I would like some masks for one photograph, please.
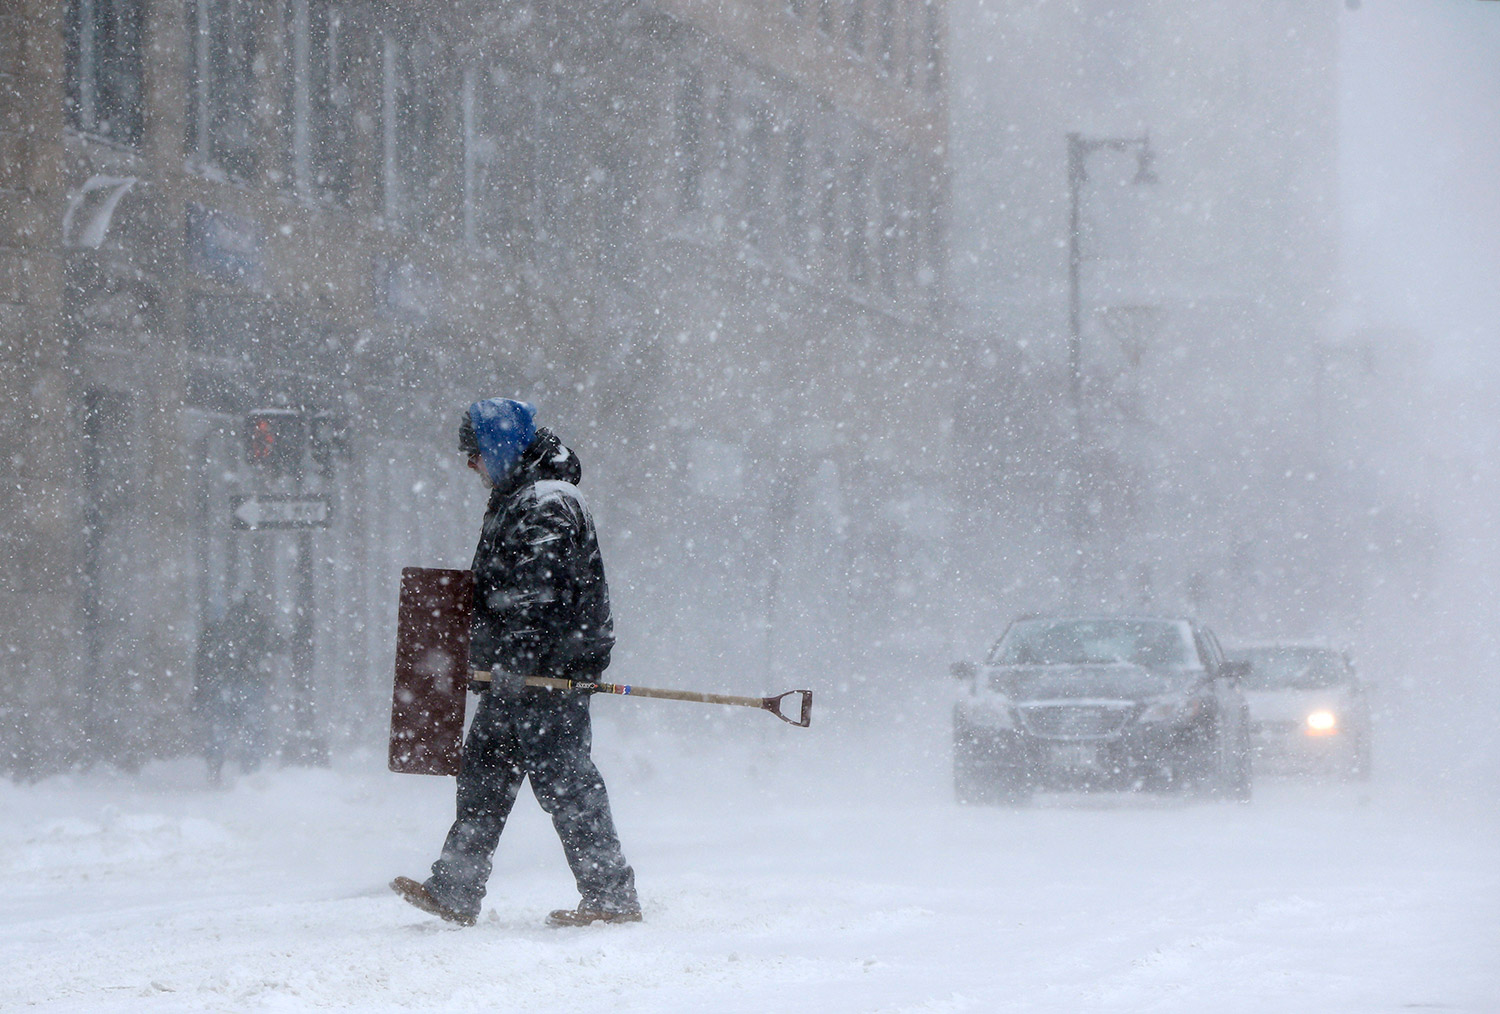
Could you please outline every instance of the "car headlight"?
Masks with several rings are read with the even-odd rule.
[[[1198,717],[1202,710],[1203,704],[1201,698],[1194,696],[1174,696],[1158,699],[1148,704],[1140,714],[1138,720],[1143,723],[1180,725],[1188,723]]]
[[[998,730],[1013,729],[1015,725],[1009,699],[997,694],[986,694],[981,697],[964,702],[964,715],[968,722],[975,727]]]
[[[1307,735],[1314,736],[1323,736],[1337,734],[1339,726],[1337,715],[1332,711],[1325,709],[1320,709],[1312,712],[1307,715],[1304,722],[1304,730]]]

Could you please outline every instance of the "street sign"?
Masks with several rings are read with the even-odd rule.
[[[251,530],[276,529],[302,529],[328,526],[331,516],[330,502],[324,497],[268,494],[232,497],[231,522],[233,528]]]

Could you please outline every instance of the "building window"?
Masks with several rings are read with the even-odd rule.
[[[900,248],[902,241],[902,204],[896,177],[890,173],[883,178],[880,193],[880,219],[878,242],[879,275],[882,291],[891,296],[895,295],[900,267]]]
[[[409,41],[385,32],[381,38],[382,208],[386,221],[420,228],[432,225],[443,211],[443,180],[446,166],[442,150],[446,110],[443,93],[449,89],[445,58],[439,41],[425,34]]]
[[[941,89],[943,76],[942,53],[942,14],[936,0],[925,0],[926,90],[930,93],[936,93]]]
[[[920,224],[920,237],[917,250],[918,261],[917,282],[935,296],[942,286],[943,258],[943,218],[942,199],[937,187],[937,181],[929,175],[925,186],[919,187],[919,196],[923,204]]]
[[[232,0],[188,0],[190,108],[187,148],[199,162],[218,167],[234,178],[250,179],[256,170],[257,135],[254,113],[257,84],[255,70],[255,29],[260,6]]]
[[[592,228],[595,262],[602,271],[613,278],[622,279],[633,277],[636,273],[637,254],[633,226],[639,211],[639,203],[636,176],[631,170],[628,152],[612,145],[594,155],[597,161],[584,180],[583,194],[587,218]]]
[[[835,266],[839,240],[839,234],[837,217],[838,203],[837,164],[831,152],[826,162],[820,185],[818,217],[816,237],[822,247],[823,261],[828,271],[836,270]]]
[[[721,79],[713,105],[713,125],[716,162],[718,208],[734,207],[731,197],[734,189],[736,161],[740,153],[740,136],[730,82]]]
[[[847,0],[846,30],[849,48],[858,54],[864,54],[865,47],[864,0]]]
[[[903,160],[900,186],[901,196],[899,210],[899,221],[898,272],[901,279],[909,284],[914,282],[918,257],[917,245],[919,241],[917,225],[916,200],[920,192],[911,182],[917,174],[913,160]]]
[[[893,70],[896,45],[896,23],[895,0],[880,0],[877,29],[878,33],[878,41],[876,51],[877,60],[881,70],[888,74]]]
[[[398,167],[399,141],[397,128],[399,76],[398,64],[400,51],[399,44],[388,33],[382,33],[380,54],[381,78],[381,157],[382,213],[387,222],[397,222],[400,218],[401,192]]]
[[[904,47],[903,72],[903,83],[907,89],[915,88],[919,57],[917,21],[918,17],[918,6],[925,6],[924,0],[901,0],[902,10]]]
[[[696,68],[692,68],[683,81],[678,96],[677,121],[679,177],[679,208],[683,211],[697,210],[701,205],[701,189],[703,170],[703,121],[704,103],[702,73]]]
[[[460,124],[462,151],[461,231],[464,243],[474,245],[477,240],[477,174],[478,162],[475,147],[478,138],[476,109],[478,80],[480,75],[479,67],[471,65],[463,69],[460,90]]]
[[[542,98],[525,90],[517,74],[502,66],[472,66],[465,71],[462,91],[464,154],[464,229],[467,242],[484,248],[519,250],[521,256],[527,256],[534,230],[532,210],[536,199],[534,183],[538,147],[532,127]]]
[[[142,53],[143,18],[141,0],[70,0],[65,16],[68,119],[71,127],[134,146],[140,142],[143,128],[143,86]]]
[[[869,198],[868,161],[862,157],[855,164],[850,174],[848,190],[848,223],[847,232],[848,278],[851,283],[863,286],[869,283],[869,255],[868,244],[869,214]]]
[[[355,84],[369,60],[369,27],[357,24],[349,4],[323,0],[288,0],[284,9],[287,44],[285,66],[289,184],[301,194],[349,203],[355,180],[354,111]]]
[[[786,228],[788,249],[792,256],[799,260],[806,255],[808,227],[805,202],[807,181],[807,145],[804,129],[800,123],[794,123],[787,128],[786,157],[784,164],[784,185],[786,201]]]
[[[752,243],[759,244],[763,240],[770,203],[770,192],[774,186],[773,161],[774,126],[769,106],[761,101],[751,104],[745,140],[744,165],[744,195],[746,238]]]

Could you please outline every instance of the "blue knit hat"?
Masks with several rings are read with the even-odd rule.
[[[536,436],[535,409],[530,403],[504,398],[491,398],[471,404],[460,427],[460,449],[466,453],[479,453],[492,480],[498,482],[509,474]]]

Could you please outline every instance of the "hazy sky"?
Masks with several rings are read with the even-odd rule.
[[[1395,323],[1414,328],[1435,347],[1435,366],[1449,375],[1476,371],[1491,378],[1500,373],[1500,3],[1493,0],[1363,0],[1343,17],[1342,88],[1342,179],[1345,214],[1344,266],[1352,325]]]
[[[1344,217],[1343,264],[1348,296],[1348,326],[1397,324],[1410,330],[1427,356],[1428,376],[1408,379],[1423,386],[1415,419],[1427,463],[1415,482],[1392,475],[1392,482],[1424,487],[1442,532],[1442,546],[1429,598],[1413,601],[1416,620],[1430,635],[1412,659],[1428,652],[1455,673],[1489,674],[1500,659],[1500,639],[1493,622],[1500,603],[1500,477],[1500,3],[1493,0],[1364,0],[1343,15],[1341,168]],[[1500,741],[1481,717],[1500,705],[1500,687],[1481,674],[1461,682],[1470,714],[1443,712],[1438,693],[1428,700],[1449,740],[1467,742],[1468,768],[1500,774]]]

